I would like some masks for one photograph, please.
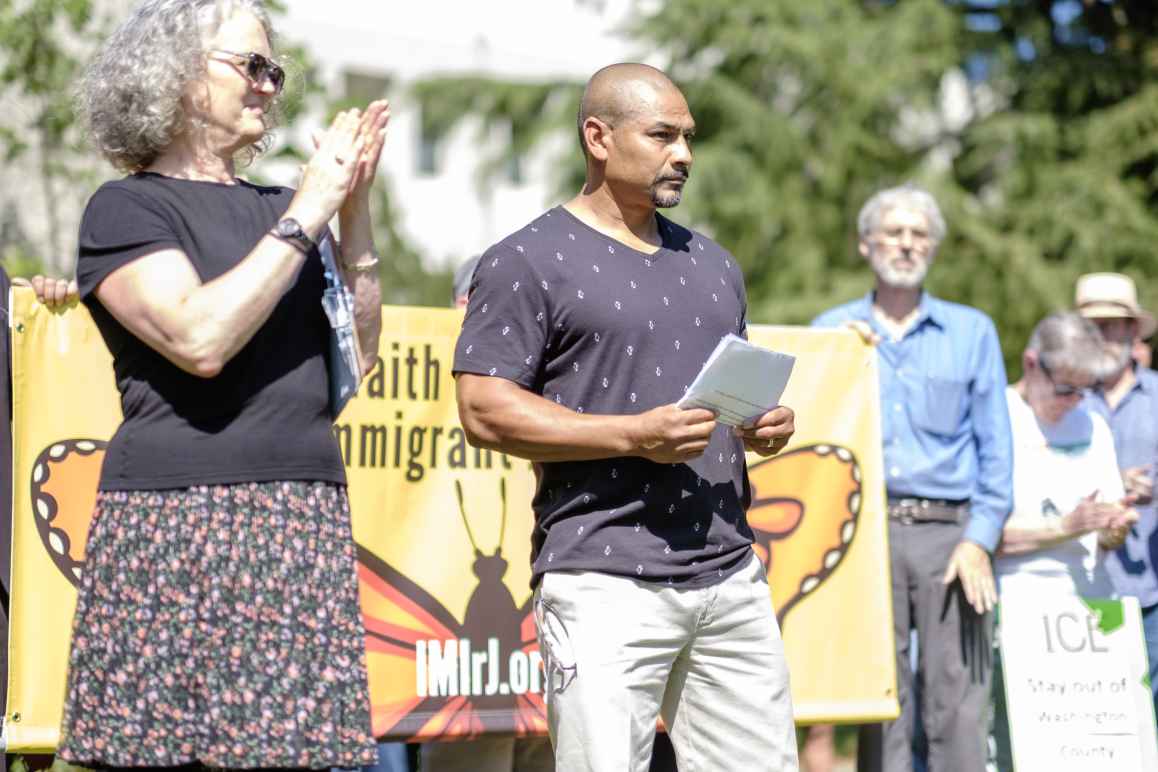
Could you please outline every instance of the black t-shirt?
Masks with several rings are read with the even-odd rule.
[[[111,353],[124,417],[106,452],[100,484],[102,490],[158,489],[271,480],[315,480],[345,483],[345,474],[329,417],[327,359],[329,326],[321,306],[324,278],[320,257],[312,252],[294,282],[254,337],[211,379],[184,372],[123,327],[101,304],[93,292],[107,275],[135,259],[168,248],[182,249],[204,283],[213,280],[238,264],[285,212],[294,192],[286,188],[183,180],[142,172],[104,185],[90,199],[81,222],[77,271],[80,292]]]
[[[475,272],[471,297],[456,350],[454,371],[504,378],[573,410],[597,414],[635,414],[679,400],[723,335],[746,333],[746,305],[742,274],[734,258],[711,240],[656,215],[664,245],[654,254],[641,253],[587,226],[560,206],[488,249]],[[688,464],[658,464],[639,457],[535,464],[538,481],[534,502],[533,583],[550,570],[588,570],[686,586],[711,585],[743,566],[750,555],[751,533],[744,516],[751,497],[741,441],[722,425],[716,427],[706,453]]]

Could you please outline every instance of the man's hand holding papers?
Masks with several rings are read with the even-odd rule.
[[[764,457],[772,456],[780,452],[787,444],[794,432],[794,411],[787,407],[779,406],[762,415],[754,426],[748,428],[736,427],[733,431],[741,437],[747,450]]]
[[[707,447],[716,423],[716,415],[707,409],[681,409],[673,403],[655,408],[639,415],[633,443],[641,456],[657,463],[680,463],[693,460],[701,455]]]
[[[746,449],[762,456],[774,455],[784,448],[794,432],[794,414],[792,409],[778,405],[795,363],[794,357],[755,346],[733,334],[722,339],[678,404],[681,408],[705,408],[714,412],[718,422],[728,424],[744,442]]]

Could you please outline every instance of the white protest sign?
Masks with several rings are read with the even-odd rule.
[[[1000,639],[1014,766],[1017,772],[1088,772],[1093,769],[1120,772],[1152,772],[1158,769],[1158,742],[1138,602],[1133,598],[1106,600],[1012,594],[1001,598]]]

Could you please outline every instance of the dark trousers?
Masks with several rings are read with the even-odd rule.
[[[947,586],[942,582],[951,554],[963,535],[964,524],[937,522],[902,522],[890,519],[889,530],[897,679],[901,714],[896,721],[865,726],[861,729],[858,750],[858,772],[911,772],[913,723],[916,711],[913,693],[913,676],[910,666],[910,629],[916,629],[919,642],[918,673],[922,686],[921,718],[928,741],[928,767],[931,772],[983,772],[986,759],[986,719],[991,677],[991,615],[978,616],[966,601],[959,581]]]

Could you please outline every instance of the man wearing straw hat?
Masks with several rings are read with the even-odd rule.
[[[1107,567],[1117,588],[1123,594],[1136,596],[1142,608],[1143,624],[1150,664],[1150,680],[1158,713],[1158,529],[1158,511],[1153,498],[1155,465],[1158,460],[1158,373],[1136,363],[1131,355],[1135,342],[1153,336],[1157,326],[1154,317],[1139,305],[1134,281],[1126,275],[1115,273],[1091,273],[1078,278],[1074,301],[1079,312],[1097,324],[1111,352],[1118,358],[1121,368],[1087,396],[1087,405],[1107,419],[1113,433],[1118,461],[1127,493],[1135,498],[1140,520],[1131,530],[1124,545],[1108,558]]]

